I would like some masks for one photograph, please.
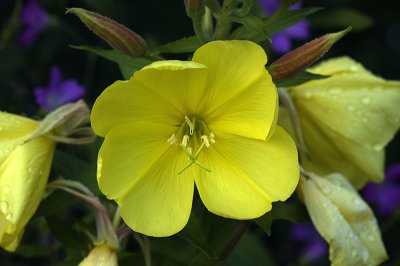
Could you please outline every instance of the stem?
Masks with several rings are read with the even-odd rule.
[[[215,34],[214,39],[217,40],[225,39],[228,35],[230,31],[232,23],[230,19],[229,18],[230,12],[236,7],[238,3],[237,0],[225,0],[222,8],[218,14],[218,15]]]
[[[117,207],[114,214],[112,223],[113,225],[113,227],[116,231],[119,227],[119,225],[121,221],[120,211],[120,207],[118,205]]]
[[[307,158],[309,158],[309,153],[305,142],[299,117],[295,106],[292,99],[285,89],[281,89],[283,88],[278,88],[279,102],[280,100],[281,105],[285,107],[289,113],[290,118],[293,124],[296,137],[299,143],[299,149],[304,153]]]
[[[147,236],[139,234],[140,233],[134,232],[133,231],[133,235],[136,240],[138,243],[142,251],[144,257],[145,263],[146,266],[151,266],[151,257],[150,242]]]
[[[201,44],[204,44],[207,40],[206,36],[204,34],[202,22],[202,17],[194,17],[193,19],[192,17],[193,28],[196,35]]]
[[[244,220],[246,221],[240,221],[239,225],[236,231],[229,242],[227,244],[222,251],[218,257],[219,260],[223,260],[226,259],[237,244],[246,230],[250,224],[250,221],[248,220]]]

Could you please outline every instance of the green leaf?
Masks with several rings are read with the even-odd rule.
[[[90,243],[88,239],[82,232],[78,232],[71,224],[71,220],[65,220],[61,219],[56,216],[47,216],[46,221],[51,231],[56,237],[63,245],[63,247],[67,249],[68,257],[74,257],[79,256],[83,250],[87,250]]]
[[[227,260],[230,266],[255,265],[274,266],[278,264],[272,259],[274,257],[269,251],[263,244],[258,237],[254,235],[249,233],[245,233],[237,245],[229,256]]]
[[[238,16],[230,16],[229,19],[234,22],[241,24],[246,27],[249,31],[260,34],[260,38],[267,39],[271,37],[269,33],[267,31],[264,22],[259,18],[251,14],[242,17]]]
[[[186,37],[160,46],[156,48],[151,52],[153,55],[157,55],[163,53],[189,53],[194,51],[201,46],[201,44],[195,35],[190,37]]]
[[[302,71],[294,76],[293,78],[280,82],[276,83],[277,87],[290,87],[299,85],[308,81],[322,79],[327,78],[330,76],[315,74],[306,71]]]
[[[256,219],[254,219],[254,221],[269,237],[271,234],[272,217],[270,213],[266,213],[266,214]]]
[[[182,238],[175,236],[166,238],[155,238],[151,240],[151,244],[152,254],[157,253],[176,261],[184,265],[188,265],[198,253],[204,254],[199,251],[195,246],[189,245],[187,241]]]
[[[289,221],[295,223],[301,223],[305,222],[309,220],[307,212],[304,206],[298,203],[286,202],[274,202],[273,206],[271,211],[256,219],[254,219],[255,223],[268,235],[272,234],[271,233],[271,226],[273,221],[281,219]]]
[[[97,47],[91,46],[77,46],[71,45],[71,47],[76,49],[88,51],[107,59],[118,64],[125,79],[129,79],[133,74],[136,71],[153,62],[147,58],[141,57],[133,58],[121,52],[114,50],[108,50]]]
[[[347,8],[340,8],[333,10],[328,10],[314,16],[313,16],[311,20],[314,26],[318,28],[323,29],[342,28],[350,26],[352,27],[353,31],[359,31],[364,30],[374,25],[375,22],[373,18],[367,14],[355,9]]]
[[[39,206],[32,219],[39,218],[39,217],[51,215],[72,205],[79,202],[79,199],[66,192],[58,190],[54,191],[41,202]]]
[[[268,32],[270,36],[291,26],[304,19],[308,16],[322,9],[314,6],[313,8],[304,8],[296,10],[291,10],[287,11],[280,16],[277,17],[275,21],[270,24],[269,19],[271,17],[266,17],[262,19],[264,26],[264,32]],[[256,31],[252,30],[245,26],[241,26],[232,33],[229,37],[231,39],[244,39],[251,40],[256,42],[260,42],[267,39],[259,35]]]

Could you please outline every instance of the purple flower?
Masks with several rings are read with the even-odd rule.
[[[307,21],[303,20],[294,25],[291,26],[280,32],[273,35],[272,38],[272,50],[279,54],[283,54],[292,50],[292,44],[291,39],[298,40],[304,40],[308,38],[310,34],[309,29],[309,24]],[[278,0],[261,0],[261,4],[267,14],[270,15],[277,11],[280,5]],[[298,3],[290,7],[290,10],[298,9],[301,7],[301,3]]]
[[[391,214],[395,211],[400,207],[400,164],[396,164],[389,167],[386,171],[385,176],[385,180],[381,183],[369,183],[364,189],[362,193],[366,201],[376,206],[381,213],[383,215],[387,216]]]
[[[45,29],[49,23],[49,16],[46,11],[42,8],[36,0],[28,0],[22,8],[20,19],[21,19],[21,23],[26,27],[20,36],[20,41],[21,45],[26,46],[30,46],[34,41],[37,35]]]
[[[50,111],[64,104],[75,101],[82,97],[85,91],[83,87],[74,79],[68,79],[63,81],[59,67],[53,66],[51,70],[51,75],[49,83],[47,87],[48,88],[38,87],[34,89],[34,94],[36,99],[36,103],[47,111]]]
[[[309,261],[313,261],[322,258],[328,254],[328,246],[324,239],[318,233],[312,223],[305,224],[296,224],[291,228],[290,233],[291,238],[295,243],[299,245],[301,254]]]

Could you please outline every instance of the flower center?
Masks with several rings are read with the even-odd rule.
[[[198,161],[199,154],[204,147],[209,148],[211,144],[215,143],[215,135],[210,130],[204,122],[204,121],[197,117],[198,116],[193,116],[191,119],[187,116],[185,116],[184,121],[179,129],[176,134],[172,134],[172,136],[166,141],[172,145],[179,145],[182,149],[188,156],[188,161],[178,173],[179,175],[191,166],[191,165],[195,164],[199,166],[206,171],[211,172],[209,168]],[[179,142],[177,141],[182,140]]]

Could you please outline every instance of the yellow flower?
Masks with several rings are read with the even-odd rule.
[[[103,243],[102,244],[96,245],[91,251],[88,255],[83,261],[79,263],[79,266],[118,266],[118,260],[117,255],[115,250],[111,248],[110,248],[107,244]]]
[[[27,140],[39,127],[39,122],[21,116],[0,112],[0,201],[0,246],[9,251],[14,251],[18,245],[22,236],[25,226],[36,210],[42,198],[46,186],[50,168],[55,146],[55,142],[45,137],[39,137]]]
[[[22,116],[0,112],[0,246],[9,251],[15,251],[22,237],[26,225],[36,210],[41,200],[47,184],[56,142],[80,144],[93,142],[94,138],[93,132],[86,127],[81,127],[89,116],[89,109],[83,101],[67,104],[50,113],[41,121],[36,121]]]
[[[303,177],[300,178],[299,189],[314,225],[323,238],[330,244],[330,259],[333,266],[357,265],[361,266],[378,265],[387,259],[387,254],[381,238],[375,217],[368,205],[365,203],[345,177],[339,174],[331,174],[323,178],[313,175],[307,179]]]
[[[296,148],[290,136],[276,124],[277,101],[276,89],[265,67],[267,59],[264,50],[254,43],[246,41],[217,41],[206,44],[196,51],[191,62],[177,61],[164,61],[156,62],[135,73],[129,81],[117,81],[105,90],[95,102],[91,118],[94,132],[106,138],[99,152],[98,171],[98,181],[101,191],[110,199],[114,199],[121,208],[121,217],[134,230],[151,236],[166,236],[176,233],[184,227],[190,214],[195,182],[204,205],[212,212],[221,216],[239,219],[250,219],[258,217],[270,210],[272,201],[284,201],[291,195],[298,182],[299,174]]]
[[[400,82],[388,81],[373,75],[359,64],[346,56],[326,61],[308,71],[318,74],[329,75],[329,78],[311,81],[292,88],[291,91],[300,120],[304,137],[309,154],[300,158],[306,169],[324,175],[333,172],[339,172],[346,176],[356,188],[360,188],[369,180],[377,182],[382,181],[383,177],[384,157],[384,148],[393,137],[400,125]]]

